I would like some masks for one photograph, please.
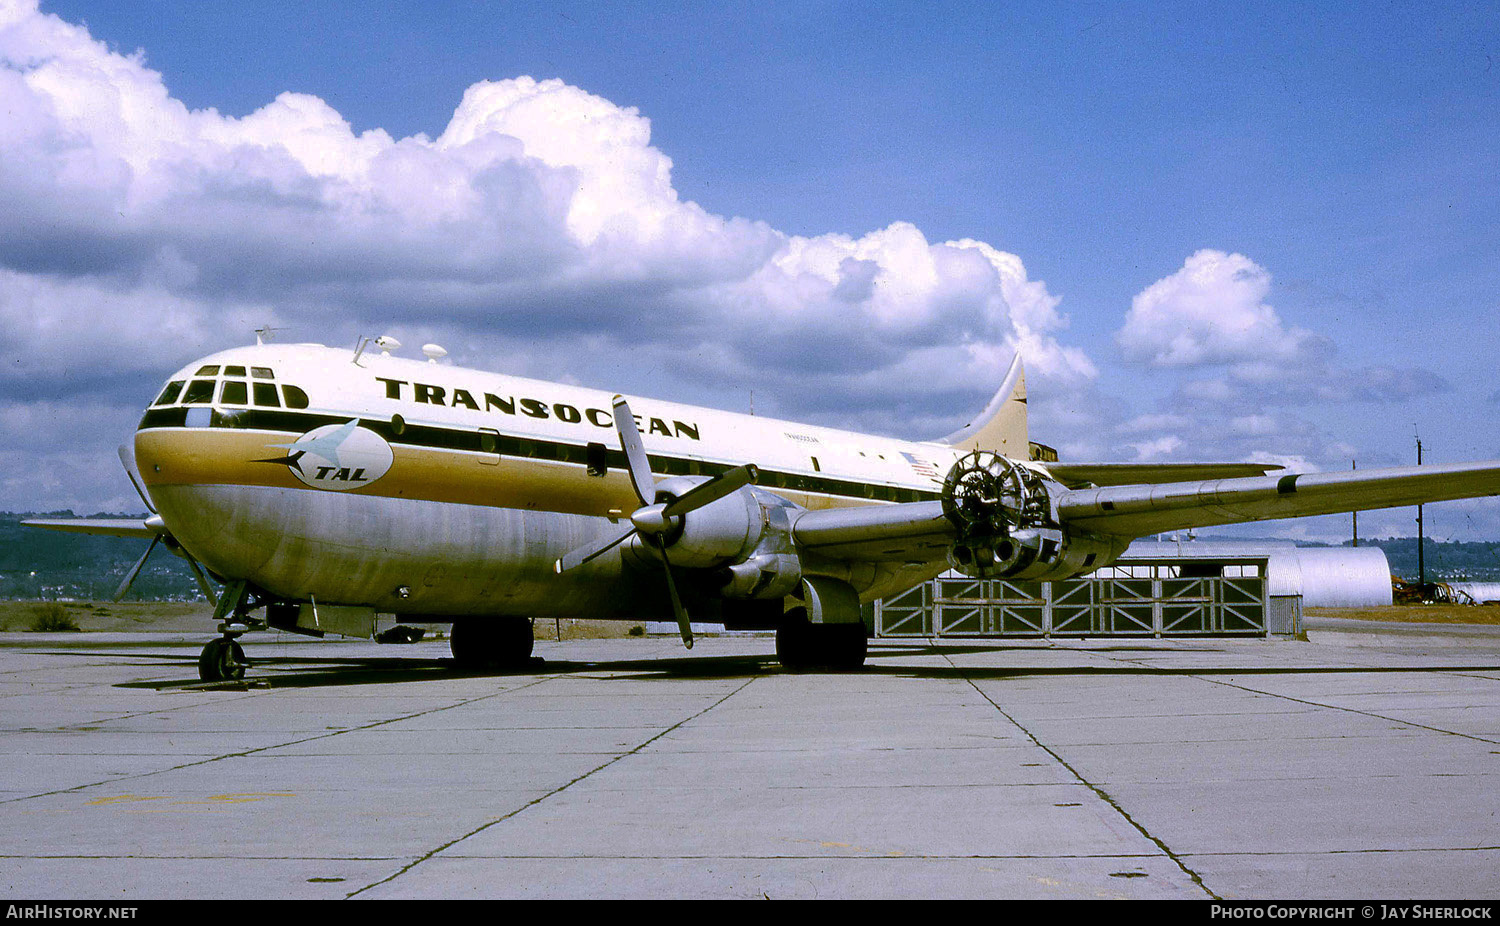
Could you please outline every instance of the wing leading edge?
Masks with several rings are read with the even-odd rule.
[[[1169,530],[1383,508],[1500,494],[1500,459],[1478,463],[1220,479],[1152,485],[1135,485],[1071,490],[1058,499],[1058,515],[1064,526],[1119,536],[1138,537]]]
[[[1171,530],[1402,506],[1500,494],[1500,460],[1475,463],[1343,472],[1253,476],[1153,484],[1118,485],[1065,490],[1056,495],[1054,510],[1063,528],[1130,539]],[[929,501],[859,508],[807,511],[792,526],[798,549],[835,560],[886,562],[934,562],[943,559],[957,531],[943,514],[941,501]]]

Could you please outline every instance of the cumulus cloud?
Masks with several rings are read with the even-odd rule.
[[[220,304],[178,295],[167,284],[147,278],[124,288],[107,281],[21,273],[0,267],[0,328],[6,335],[0,342],[0,386],[17,391],[56,387],[83,374],[82,384],[143,373],[155,378],[181,362],[186,354],[203,354],[218,347],[222,322],[236,320],[244,331],[250,331],[252,319],[274,325],[277,314],[267,306]]]
[[[1193,374],[1179,393],[1189,403],[1276,405],[1353,402],[1397,402],[1450,389],[1446,380],[1430,371],[1379,366],[1348,368],[1337,364],[1332,340],[1308,330],[1287,324],[1266,300],[1272,287],[1272,274],[1245,256],[1205,248],[1191,255],[1180,269],[1138,293],[1116,338],[1125,359]]]
[[[0,324],[0,396],[12,421],[48,413],[47,401],[147,401],[158,377],[195,356],[247,340],[253,327],[276,325],[297,339],[351,344],[357,334],[392,332],[413,343],[440,338],[456,360],[483,367],[694,401],[756,391],[761,412],[917,437],[947,433],[985,402],[1016,350],[1025,351],[1029,374],[1059,396],[1082,396],[1098,373],[1087,353],[1063,342],[1069,321],[1044,283],[1030,278],[1021,259],[977,240],[935,241],[901,220],[860,235],[788,235],[754,219],[714,215],[677,195],[669,156],[652,146],[648,117],[561,81],[523,77],[479,82],[464,91],[442,133],[398,138],[379,128],[357,133],[340,113],[316,96],[285,92],[242,118],[183,105],[140,53],[120,55],[80,27],[39,11],[35,0],[0,0]],[[89,451],[111,457],[116,434]]]
[[[1450,390],[1445,378],[1424,369],[1377,366],[1347,367],[1339,364],[1331,340],[1288,322],[1268,302],[1272,289],[1272,273],[1245,256],[1205,248],[1189,256],[1180,269],[1143,290],[1134,299],[1116,339],[1123,356],[1177,382],[1157,412],[1129,420],[1113,430],[1121,444],[1138,459],[1177,458],[1184,447],[1195,457],[1207,450],[1224,458],[1280,463],[1299,470],[1315,469],[1317,462],[1347,459],[1355,450],[1326,436],[1322,429],[1296,411],[1346,403],[1398,403]]]
[[[189,108],[173,97],[142,54],[120,55],[79,27],[38,11],[35,0],[0,3],[0,218],[0,316],[12,336],[6,358],[33,357],[83,390],[100,357],[119,371],[166,369],[200,351],[241,341],[258,323],[277,322],[303,339],[345,343],[360,333],[417,328],[444,331],[468,344],[456,357],[527,354],[531,374],[592,381],[578,357],[625,356],[638,365],[733,375],[773,390],[807,375],[821,377],[821,391],[804,409],[784,396],[787,414],[820,409],[849,423],[893,402],[948,427],[985,400],[1015,350],[1025,350],[1031,375],[1079,388],[1098,374],[1089,356],[1059,339],[1069,323],[1043,282],[1030,279],[1020,258],[974,240],[935,242],[902,221],[861,235],[792,236],[752,219],[714,215],[677,195],[670,158],[652,145],[648,117],[561,81],[520,77],[476,83],[464,92],[442,133],[397,138],[379,128],[356,133],[342,115],[318,97],[286,92],[243,118]]]
[[[1285,327],[1274,308],[1264,302],[1271,285],[1271,274],[1244,256],[1205,248],[1190,256],[1179,271],[1153,284],[1135,297],[1117,340],[1126,358],[1163,366],[1195,366],[1214,363],[1265,363],[1283,365],[1315,359],[1329,350],[1329,342],[1305,329]]]

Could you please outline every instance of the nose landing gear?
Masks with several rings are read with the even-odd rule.
[[[227,636],[214,640],[205,646],[199,658],[199,670],[200,678],[205,681],[237,681],[243,679],[248,664],[242,648],[234,638]]]
[[[248,616],[253,595],[245,580],[236,580],[225,585],[216,602],[214,618],[218,622],[218,630],[224,636],[210,642],[204,647],[199,659],[199,676],[204,681],[238,681],[244,678],[248,663],[236,637],[252,629],[263,629],[265,624],[252,621]]]

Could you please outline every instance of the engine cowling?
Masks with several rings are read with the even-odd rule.
[[[660,557],[655,543],[663,543],[672,566],[714,570],[712,581],[721,597],[735,599],[779,599],[797,592],[802,576],[801,563],[791,538],[791,515],[798,507],[779,496],[748,486],[677,518],[674,525],[651,540],[634,537],[628,549],[636,556]],[[700,477],[675,477],[659,483],[656,502],[668,502],[705,480]]]
[[[957,529],[957,537],[948,552],[948,563],[962,574],[976,578],[1011,578],[1029,580],[1061,579],[1082,574],[1114,561],[1128,545],[1129,539],[1069,531],[1057,520],[1055,500],[1064,487],[1031,469],[992,452],[975,451],[956,462],[945,479],[942,496],[943,513]]]
[[[692,568],[710,568],[743,561],[756,549],[766,529],[766,522],[753,489],[746,487],[674,519],[672,524],[648,542],[638,541],[631,546],[648,552],[659,543],[664,547],[673,566]],[[703,477],[679,476],[658,482],[655,500],[657,504],[670,502],[707,479]]]

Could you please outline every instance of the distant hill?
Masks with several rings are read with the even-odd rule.
[[[1500,580],[1500,542],[1439,542],[1426,537],[1423,544],[1423,553],[1428,581],[1459,579],[1486,580]],[[1385,552],[1393,573],[1405,579],[1414,580],[1418,578],[1417,538],[1413,537],[1360,540],[1360,546],[1377,546]]]
[[[1424,538],[1423,549],[1428,581],[1464,579],[1500,582],[1500,542],[1442,542]],[[1404,579],[1417,580],[1418,574],[1417,539],[1413,537],[1360,538],[1360,547],[1378,547],[1385,552],[1392,573]],[[1285,539],[1267,538],[1215,537],[1200,535],[1201,540],[1221,539],[1242,542],[1264,541],[1285,543]],[[1298,541],[1298,547],[1351,547],[1351,541],[1335,544]]]
[[[23,527],[19,520],[34,517],[74,518],[72,511],[38,513],[0,513],[0,599],[110,599],[130,566],[146,551],[148,541],[67,533]],[[202,598],[186,562],[158,545],[125,600],[186,601]],[[86,517],[141,517],[145,515],[97,513]]]

